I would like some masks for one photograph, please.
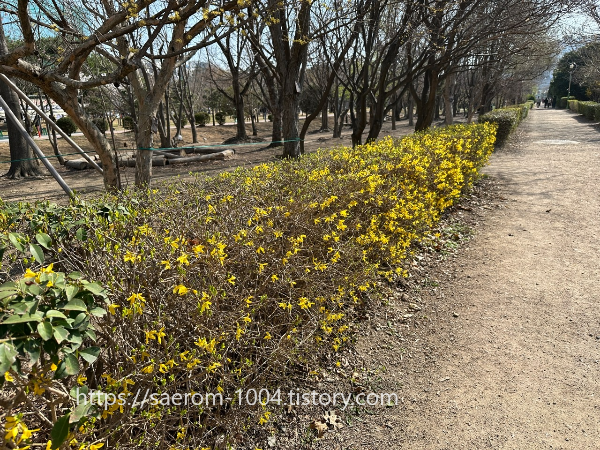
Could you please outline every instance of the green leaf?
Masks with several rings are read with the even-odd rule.
[[[74,299],[70,301],[61,309],[68,310],[83,311],[87,312],[87,307],[85,303],[82,300],[78,299]]]
[[[8,237],[13,246],[19,250],[19,251],[24,252],[24,248],[21,242],[20,241],[22,237],[20,234],[16,233],[9,233]]]
[[[87,396],[89,390],[88,386],[84,385],[85,386],[79,386],[77,385],[71,389],[70,392],[70,396],[74,399],[79,403],[80,398],[78,398],[78,394],[80,396]]]
[[[58,365],[54,375],[54,379],[62,379],[67,377],[68,375],[66,372],[66,365],[64,361],[61,361]]]
[[[10,368],[15,361],[18,353],[11,344],[7,343],[2,343],[0,346],[0,373],[3,374]]]
[[[38,324],[37,329],[38,332],[44,341],[46,341],[52,338],[53,336],[53,328],[51,323],[49,322],[42,322]]]
[[[72,423],[78,423],[81,418],[86,417],[90,409],[93,405],[87,401],[87,398],[86,400],[78,405],[71,414],[69,422]]]
[[[75,271],[75,272],[70,273],[69,272],[68,277],[75,280],[78,280],[84,277],[83,276],[80,272]]]
[[[79,350],[79,356],[89,363],[92,364],[96,361],[100,353],[100,347],[93,346],[95,347],[89,347],[83,350]]]
[[[10,297],[18,293],[18,291],[17,284],[13,282],[8,282],[0,286],[0,300],[5,298]]]
[[[67,318],[62,312],[55,310],[50,310],[46,312],[46,317],[49,318],[56,318],[67,319]]]
[[[65,290],[67,298],[67,300],[71,300],[78,292],[79,291],[78,287],[73,285],[68,285]]]
[[[30,302],[27,302],[21,301],[10,306],[13,308],[15,314],[24,314],[28,312],[30,308]]]
[[[39,245],[31,243],[29,247],[31,253],[35,259],[38,263],[43,264],[44,262],[44,254],[42,249]]]
[[[39,359],[41,351],[40,350],[40,346],[37,340],[30,340],[25,343],[24,348],[24,349],[28,356],[31,364],[35,364]]]
[[[82,344],[83,340],[83,339],[80,332],[78,331],[72,331],[68,339],[67,340],[72,343],[76,344],[76,348],[77,348]]]
[[[81,312],[83,313],[78,314],[74,321],[72,325],[72,328],[78,328],[86,321],[87,317],[86,313],[85,313]]]
[[[37,233],[35,237],[38,243],[43,247],[49,250],[52,240],[50,236],[45,233]]]
[[[60,343],[68,338],[69,333],[66,329],[61,326],[57,326],[53,328],[53,335],[58,343],[60,344]]]
[[[66,355],[65,361],[66,369],[66,373],[69,375],[75,375],[79,373],[79,365],[77,357],[72,354],[71,354],[67,356]]]
[[[105,316],[107,313],[105,309],[98,307],[96,307],[92,309],[91,308],[90,313],[91,315],[99,317]]]
[[[21,315],[12,315],[1,324],[13,324],[17,323],[36,322],[41,322],[43,319],[42,313],[36,312],[32,314],[28,313]]]
[[[26,292],[34,296],[37,296],[41,294],[42,292],[41,287],[37,284],[32,284],[27,287]]]
[[[59,448],[63,444],[67,438],[69,430],[69,425],[70,413],[69,413],[57,420],[53,427],[51,431],[51,439],[52,443],[51,450],[55,450]]]
[[[88,329],[87,331],[86,329],[85,335],[95,342],[97,340],[97,336],[94,330]]]
[[[95,295],[106,295],[106,290],[101,286],[97,283],[86,283],[87,284],[84,284],[85,289],[86,289]]]
[[[76,233],[76,238],[80,241],[85,241],[87,238],[87,231],[83,228],[79,228]]]

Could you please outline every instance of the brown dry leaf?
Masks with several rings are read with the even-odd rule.
[[[314,421],[310,424],[310,428],[316,430],[318,434],[318,437],[322,437],[324,433],[328,430],[328,426],[324,423],[320,421]]]
[[[336,415],[335,411],[329,411],[327,412],[326,412],[324,416],[323,416],[326,422],[327,423],[335,429],[338,429],[343,428],[343,424],[340,417]]]

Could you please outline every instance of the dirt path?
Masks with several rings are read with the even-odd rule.
[[[408,327],[392,315],[376,318],[357,346],[366,366],[380,373],[372,387],[379,392],[399,392],[400,406],[345,415],[350,425],[316,445],[320,448],[361,449],[600,449],[600,229],[600,188],[596,178],[600,165],[600,133],[596,128],[566,111],[534,110],[514,142],[495,154],[485,171],[498,186],[496,205],[475,205],[470,217],[479,222],[475,237],[451,259],[429,273],[427,263],[423,263],[423,288],[409,294],[423,308]],[[398,302],[396,314],[406,313],[406,303]],[[542,142],[550,140],[572,140],[578,143]]]

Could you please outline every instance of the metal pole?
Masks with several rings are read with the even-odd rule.
[[[3,74],[0,74],[0,79],[4,82],[17,93],[17,95],[31,107],[55,129],[77,152],[81,153],[84,158],[98,171],[102,174],[103,172],[102,168],[85,153],[63,130],[55,124],[55,122],[49,118],[46,114],[29,99],[26,94],[21,91],[10,79]]]
[[[568,102],[570,99],[570,92],[571,84],[572,70],[568,73],[570,74],[569,78],[568,95]]]
[[[18,128],[20,132],[25,139],[32,147],[37,156],[42,160],[42,162],[59,184],[64,191],[71,197],[74,196],[73,192],[43,154],[29,134],[26,131],[23,126],[6,103],[2,97],[0,97],[0,106],[4,109],[6,117],[12,121]]]

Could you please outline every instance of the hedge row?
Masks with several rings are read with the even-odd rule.
[[[16,355],[7,368],[3,391],[7,393],[5,419],[15,433],[6,435],[12,449],[26,430],[40,428],[18,445],[46,444],[51,435],[48,423],[56,420],[79,448],[165,449],[232,447],[246,440],[248,448],[263,447],[251,437],[257,427],[270,426],[277,412],[275,404],[238,405],[238,393],[260,388],[290,390],[295,380],[321,376],[320,363],[325,358],[334,363],[339,349],[352,341],[356,320],[378,295],[384,277],[391,281],[406,274],[404,266],[413,244],[425,238],[442,213],[474,182],[492,150],[497,126],[486,123],[478,125],[457,125],[395,140],[390,138],[353,149],[344,148],[307,155],[298,160],[272,163],[189,181],[178,181],[158,191],[125,193],[101,203],[77,203],[65,208],[52,205],[4,205],[0,218],[5,243],[4,268],[14,274],[22,262],[32,265],[20,282],[0,289],[0,322],[13,321],[16,325],[0,325],[0,355]],[[74,399],[62,394],[76,388],[126,396],[147,392],[173,396],[178,393],[220,393],[235,400],[222,406],[189,404],[185,407],[161,404],[132,407],[131,403],[77,410]],[[36,310],[55,312],[29,322],[32,292],[37,296]],[[105,306],[97,285],[82,280],[84,276],[108,288]],[[15,396],[27,386],[27,405]],[[78,272],[70,277],[54,271]],[[31,351],[43,347],[34,360]]]
[[[573,100],[573,97],[561,97],[558,102],[558,109],[567,109],[568,107],[568,103],[569,99]]]
[[[600,103],[589,101],[583,101],[571,100],[568,102],[570,110],[578,113],[584,115],[588,119],[592,121],[600,121]]]
[[[494,110],[479,117],[479,123],[494,123],[498,126],[496,141],[496,145],[500,146],[505,143],[509,136],[528,115],[529,110],[533,107],[534,103],[533,101],[529,101],[523,104]]]

